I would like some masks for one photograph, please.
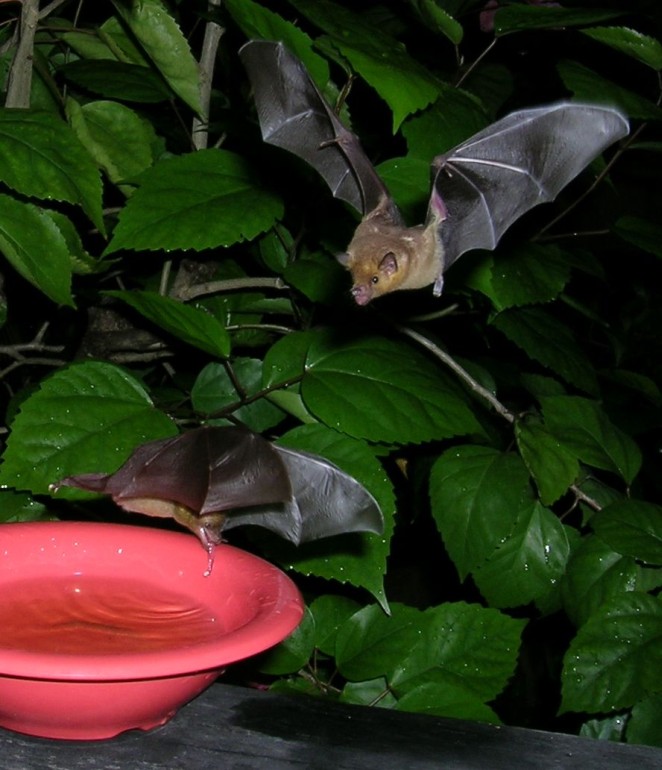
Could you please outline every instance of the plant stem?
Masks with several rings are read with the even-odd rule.
[[[200,296],[235,290],[269,288],[280,290],[289,289],[288,285],[280,278],[240,278],[206,282],[192,286],[182,291],[180,297],[183,302]]]
[[[39,16],[39,0],[22,0],[19,40],[9,73],[5,107],[10,108],[21,108],[25,109],[30,107],[34,46],[34,42]]]
[[[492,406],[494,410],[510,423],[514,423],[515,415],[488,390],[484,387],[462,367],[446,352],[426,337],[410,328],[395,324],[396,328],[402,333],[412,338],[424,347],[453,371],[469,388]]]
[[[192,139],[194,148],[198,150],[207,148],[209,139],[209,120],[211,93],[215,61],[219,43],[225,31],[223,27],[213,21],[209,21],[206,25],[199,65],[200,73],[200,99],[202,113],[200,117],[194,117],[192,128]],[[208,7],[210,11],[220,7],[222,0],[209,0]]]

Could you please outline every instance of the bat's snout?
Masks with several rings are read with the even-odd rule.
[[[351,293],[357,305],[363,306],[369,303],[373,297],[373,293],[370,287],[365,284],[356,284],[351,288]]]

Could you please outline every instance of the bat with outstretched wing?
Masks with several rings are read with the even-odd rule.
[[[52,485],[52,491],[65,486],[108,495],[125,510],[160,517],[172,518],[196,534],[209,554],[209,571],[212,565],[214,546],[221,542],[223,532],[235,526],[253,524],[267,528],[296,544],[342,533],[365,531],[380,533],[383,528],[383,514],[374,497],[355,479],[324,458],[304,452],[275,445],[246,428],[204,426],[170,438],[151,441],[138,447],[115,473],[87,473],[67,477]]]
[[[280,43],[254,40],[244,45],[239,52],[251,82],[263,139],[301,157],[322,175],[334,195],[352,206],[363,216],[345,253],[337,257],[353,276],[352,295],[359,306],[392,291],[433,286],[434,295],[442,294],[444,271],[464,253],[473,249],[494,249],[505,230],[528,210],[541,203],[550,201],[599,154],[629,132],[628,122],[618,110],[604,106],[567,102],[514,112],[432,161],[433,183],[425,224],[407,228],[397,207],[354,134],[344,126],[318,90],[302,63]]]

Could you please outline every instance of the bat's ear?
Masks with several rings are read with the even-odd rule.
[[[350,255],[346,252],[342,252],[337,254],[336,255],[336,259],[339,263],[341,265],[346,268],[350,265]]]
[[[396,256],[393,252],[387,252],[381,260],[378,267],[380,272],[383,276],[390,277],[398,271],[398,264]]]

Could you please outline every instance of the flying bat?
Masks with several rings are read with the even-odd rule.
[[[253,524],[267,528],[296,544],[342,533],[364,531],[381,533],[383,526],[382,512],[373,496],[356,480],[322,457],[278,446],[245,428],[204,426],[170,438],[152,441],[139,446],[114,474],[86,473],[67,477],[52,485],[52,492],[65,486],[108,495],[125,510],[160,517],[170,517],[196,534],[209,555],[208,574],[212,568],[214,547],[222,541],[222,532],[238,525]]]
[[[357,304],[364,305],[375,298],[394,291],[432,286],[435,297],[442,293],[445,270],[463,254],[472,249],[493,249],[511,224],[534,206],[551,200],[597,156],[629,131],[627,120],[618,110],[609,107],[567,102],[513,112],[432,161],[432,188],[425,224],[407,227],[394,201],[354,134],[343,125],[321,94],[301,62],[280,43],[255,40],[245,44],[239,53],[252,85],[255,103],[264,141],[286,149],[308,162],[326,181],[334,196],[347,202],[363,216],[346,251],[337,258],[350,271],[353,282],[351,292]]]

